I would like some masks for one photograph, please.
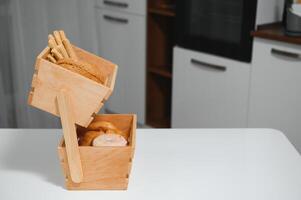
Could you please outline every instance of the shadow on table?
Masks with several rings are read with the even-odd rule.
[[[58,129],[57,132],[59,133],[49,133],[45,134],[41,133],[41,130],[33,130],[31,134],[20,133],[18,137],[14,137],[10,142],[11,144],[9,149],[7,150],[5,160],[4,166],[9,170],[13,170],[32,174],[38,176],[47,181],[60,187],[64,187],[64,180],[57,152],[57,147],[61,133]]]

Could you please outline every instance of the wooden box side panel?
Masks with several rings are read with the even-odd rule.
[[[117,74],[117,72],[118,66],[115,64],[107,60],[97,56],[93,54],[75,46],[74,47],[75,51],[80,60],[84,60],[86,62],[98,68],[100,72],[104,73],[105,76],[109,78],[108,80],[108,84],[107,86],[113,91]]]
[[[101,85],[78,74],[72,72],[54,64],[44,59],[38,58],[38,67],[37,73],[33,75],[32,88],[30,94],[29,100],[29,104],[42,110],[46,111],[55,115],[59,116],[57,108],[56,98],[59,90],[63,88],[68,90],[73,108],[74,108],[75,122],[80,125],[85,127],[91,122],[92,118],[91,116],[99,111],[103,104],[102,101],[106,96],[109,89]]]
[[[104,179],[93,182],[86,182],[79,184],[77,184],[67,180],[66,183],[66,188],[70,190],[126,190],[128,186],[128,182],[129,182],[128,178],[111,178],[109,179]]]
[[[65,178],[67,188],[72,189],[126,189],[127,186],[130,169],[132,165],[131,162],[132,148],[130,147],[80,147],[80,153],[84,177],[83,182],[79,183],[74,183],[71,179],[69,167],[65,148],[59,148],[59,155],[61,162],[61,164]]]
[[[131,161],[132,147],[79,147],[81,160],[84,176],[83,182],[87,182],[96,181],[100,179],[113,178],[125,178],[129,176],[129,166]],[[59,148],[59,156],[64,163],[65,168],[64,170],[67,176],[69,176],[68,162],[65,148]]]
[[[66,158],[65,155],[65,149],[63,148],[59,148],[58,151],[59,156],[62,170],[64,175],[66,188],[70,190],[123,190],[127,189],[128,183],[128,177],[116,178],[110,178],[100,179],[92,181],[86,182],[88,181],[85,181],[79,184],[77,183],[72,182],[69,171],[68,164],[67,162],[64,162]],[[61,146],[63,143],[63,138],[60,143]]]

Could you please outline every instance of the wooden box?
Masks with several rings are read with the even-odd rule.
[[[102,120],[112,122],[118,128],[128,134],[129,142],[128,146],[122,147],[101,147],[83,146],[79,146],[81,160],[84,177],[82,183],[74,183],[71,178],[70,175],[64,140],[62,139],[59,145],[58,150],[60,160],[65,177],[66,187],[73,190],[82,189],[121,189],[119,190],[127,189],[128,182],[132,164],[132,160],[134,155],[135,146],[136,124],[136,116],[132,114],[107,114],[103,115],[96,115],[94,121]]]
[[[29,93],[28,102],[30,105],[60,117],[64,136],[58,147],[58,152],[62,167],[64,172],[66,185],[67,189],[126,189],[132,164],[135,146],[136,119],[136,115],[132,114],[97,115],[97,113],[111,94],[113,90],[117,73],[117,66],[111,62],[85,51],[73,45],[76,54],[79,60],[86,62],[95,67],[107,78],[106,85],[101,84],[74,72],[68,70],[56,64],[49,62],[46,58],[50,51],[48,47],[43,50],[37,58],[33,76],[31,89]],[[98,121],[101,120],[111,122],[128,136],[128,145],[123,147],[104,147],[82,146],[78,146],[78,135],[94,120]]]
[[[74,46],[75,52],[80,60],[82,60],[98,68],[101,73],[105,75],[108,79],[107,85],[103,85],[78,74],[68,70],[49,61],[45,58],[50,53],[50,48],[45,48],[36,59],[35,69],[32,81],[32,85],[28,100],[29,104],[35,107],[48,112],[57,116],[59,116],[56,100],[58,93],[61,89],[67,89],[74,112],[75,123],[82,126],[87,127],[93,119],[94,113],[97,113],[111,94],[113,90],[117,73],[117,65]]]

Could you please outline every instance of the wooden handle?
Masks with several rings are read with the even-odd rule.
[[[83,178],[83,174],[79,151],[75,125],[74,121],[74,117],[72,112],[72,108],[70,104],[70,100],[66,90],[61,90],[57,96],[58,108],[60,115],[63,131],[64,136],[67,155],[68,162],[71,178],[74,183],[78,183],[82,182]]]

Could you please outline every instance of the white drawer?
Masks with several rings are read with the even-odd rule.
[[[96,6],[102,8],[113,9],[111,10],[119,11],[136,14],[145,15],[146,15],[146,0],[96,0]]]
[[[299,59],[301,62],[301,45],[297,45],[281,42],[263,39],[257,38],[254,40],[253,57],[253,61],[254,59],[258,60],[262,59],[266,59],[266,56],[272,56],[274,60],[283,61],[296,61]]]

